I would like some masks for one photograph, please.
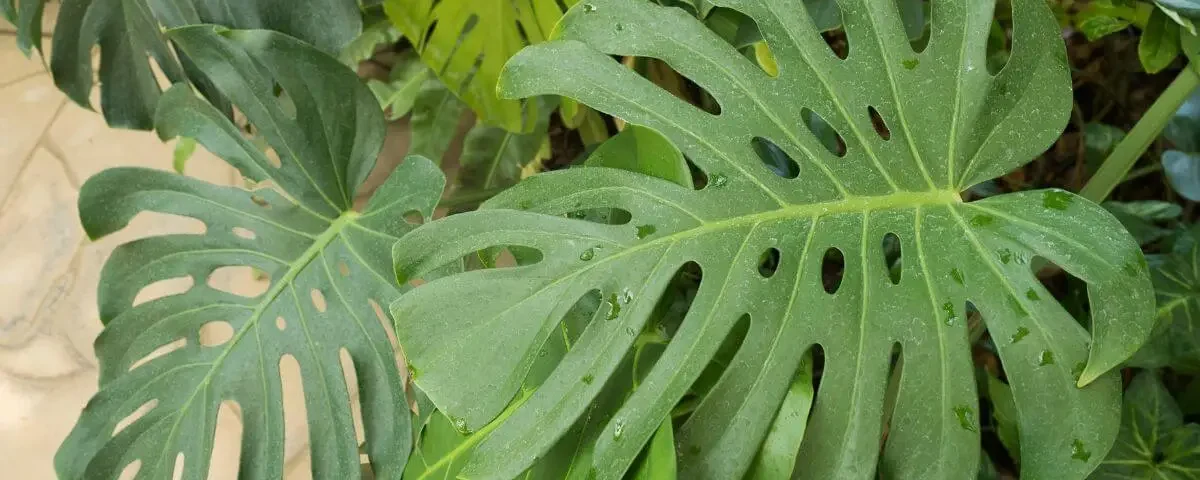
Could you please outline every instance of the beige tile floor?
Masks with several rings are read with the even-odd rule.
[[[52,463],[54,452],[97,387],[97,366],[91,343],[100,330],[95,293],[101,266],[115,246],[139,237],[191,230],[192,224],[177,217],[142,214],[124,231],[96,242],[89,241],[78,226],[76,200],[81,181],[105,168],[123,165],[170,169],[173,145],[162,143],[151,133],[108,129],[100,115],[69,102],[54,86],[40,59],[26,59],[17,49],[9,26],[0,27],[0,259],[0,352],[0,465],[5,469],[0,477],[16,479],[55,479]],[[241,424],[235,415],[221,414],[211,478],[235,478]],[[307,431],[302,408],[285,408],[288,417],[287,478],[308,478]],[[238,180],[233,170],[209,154],[199,150],[187,165],[187,174],[227,185]],[[406,147],[406,129],[397,128],[385,148],[380,170],[391,171]],[[243,271],[224,280],[239,288],[257,289],[256,280]],[[285,388],[297,399],[299,388],[290,388],[285,374]]]

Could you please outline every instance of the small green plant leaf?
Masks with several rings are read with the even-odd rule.
[[[243,29],[268,29],[294,36],[328,53],[337,53],[362,30],[362,19],[356,0],[319,0],[296,2],[273,0],[189,0],[165,2],[145,0],[104,1],[82,0],[64,0],[60,7],[52,42],[50,66],[56,85],[77,104],[90,108],[93,86],[99,82],[102,112],[109,126],[147,130],[153,128],[153,116],[161,93],[158,80],[151,68],[151,59],[170,82],[190,82],[223,110],[228,110],[228,103],[186,55],[177,55],[163,29],[208,22]],[[28,0],[21,3],[23,24],[22,45],[32,45],[40,49],[43,0]],[[98,48],[100,53],[98,77],[93,70],[93,51]]]
[[[1090,41],[1096,41],[1111,34],[1124,30],[1130,26],[1131,22],[1105,14],[1092,11],[1086,11],[1079,14],[1076,18],[1076,26],[1086,37]]]
[[[538,118],[537,103],[498,98],[496,87],[501,68],[508,59],[528,43],[537,43],[547,39],[562,13],[557,0],[387,0],[384,5],[388,16],[417,49],[426,63],[449,90],[458,96],[476,112],[484,122],[517,133],[531,133]],[[579,0],[565,0],[567,7]]]
[[[1183,417],[1178,406],[1158,377],[1158,373],[1154,371],[1144,371],[1135,377],[1125,394],[1120,433],[1116,443],[1090,479],[1103,480],[1161,478],[1167,480],[1183,480],[1193,478],[1200,469],[1200,425],[1183,423]],[[1096,452],[1080,449],[1076,454],[1095,456]]]
[[[692,178],[682,153],[668,140],[654,130],[636,125],[628,125],[625,130],[602,144],[588,157],[587,164],[591,166],[614,168],[637,172],[661,178],[689,188],[693,186]]]
[[[1011,389],[1008,385],[992,375],[988,374],[988,395],[992,408],[992,424],[1002,444],[1016,462],[1020,465],[1020,439],[1018,421],[1019,416]]]
[[[676,456],[672,423],[670,418],[665,418],[652,437],[642,459],[641,463],[635,470],[633,480],[673,480],[677,477]]]
[[[747,478],[754,480],[782,480],[792,478],[797,456],[805,433],[815,394],[813,382],[812,358],[809,354],[802,362],[765,438]]]
[[[411,120],[412,138],[408,154],[423,156],[440,164],[457,135],[459,126],[467,106],[455,96],[453,92],[442,83],[434,79],[430,79],[423,84],[418,92],[411,109],[412,115]]]
[[[514,133],[497,127],[478,124],[467,133],[464,142],[458,181],[459,188],[469,191],[484,191],[507,187],[515,184],[520,180],[523,168],[537,159],[539,151],[548,138],[547,130],[550,113],[554,107],[543,98],[540,105],[541,114],[537,124],[531,133],[523,134]]]
[[[352,68],[356,68],[358,64],[371,58],[379,47],[397,42],[400,38],[400,34],[388,20],[384,18],[375,21],[368,26],[339,52],[339,59],[344,63]]]
[[[386,113],[387,120],[393,121],[410,114],[423,88],[433,75],[416,57],[402,57],[395,66],[387,82],[372,79],[367,82],[368,86],[376,97],[381,107]],[[417,135],[424,135],[429,132],[421,131]]]
[[[1160,9],[1155,9],[1151,14],[1138,45],[1138,56],[1145,71],[1149,73],[1157,73],[1168,67],[1180,53],[1180,26],[1174,22]]]
[[[1157,298],[1158,307],[1157,314],[1158,324],[1152,337],[1130,361],[1130,365],[1146,368],[1159,368],[1170,367],[1179,371],[1200,372],[1200,244],[1192,243],[1188,248],[1173,254],[1152,272]]]
[[[1141,245],[1147,245],[1171,235],[1173,231],[1159,225],[1165,222],[1177,221],[1183,212],[1182,207],[1175,203],[1159,201],[1147,201],[1113,202],[1109,201],[1102,205],[1112,213]]]
[[[219,405],[226,400],[238,404],[244,428],[240,478],[284,478],[284,420],[280,365],[286,356],[298,362],[308,416],[313,473],[316,478],[349,478],[360,473],[360,457],[347,375],[356,379],[366,453],[377,478],[393,478],[403,470],[412,441],[404,386],[380,309],[399,294],[401,287],[386,266],[393,241],[415,227],[403,219],[407,213],[429,218],[445,180],[430,161],[411,157],[400,165],[359,212],[352,209],[357,190],[374,166],[384,135],[382,115],[373,97],[352,72],[335,59],[293,38],[269,31],[237,31],[205,25],[175,29],[167,34],[241,110],[280,157],[274,163],[217,110],[182,83],[164,94],[155,122],[162,137],[191,137],[240,171],[249,181],[272,184],[251,190],[214,185],[170,172],[137,168],[111,168],[91,178],[81,190],[79,205],[83,227],[92,239],[119,232],[138,213],[148,211],[192,217],[205,223],[205,233],[149,237],[117,247],[102,271],[98,295],[100,316],[106,327],[95,344],[100,363],[100,389],[55,457],[60,479],[116,478],[132,462],[141,461],[140,477],[169,479],[178,467],[188,479],[206,477]],[[250,266],[270,278],[268,289],[257,296],[247,297],[210,286],[209,279],[219,268]],[[176,277],[190,277],[194,286],[181,293],[134,305],[135,298],[146,285]],[[291,94],[295,118],[271,92],[275,84]],[[223,339],[203,338],[201,331],[214,324],[229,332]],[[183,346],[160,357],[155,350],[181,339]],[[123,419],[148,404],[153,408],[124,426]],[[339,360],[347,355],[354,371],[344,371]]]
[[[968,300],[981,312],[994,338],[1024,337],[997,345],[1018,409],[1024,474],[1034,478],[1084,478],[1118,433],[1119,379],[1111,370],[1133,354],[1153,328],[1153,292],[1140,248],[1104,208],[1060,190],[1022,192],[964,204],[958,192],[1022,166],[1059,137],[1073,103],[1060,27],[1042,0],[1014,0],[1012,57],[997,76],[985,68],[991,3],[932,1],[933,36],[920,54],[912,49],[895,3],[858,0],[842,2],[850,54],[844,61],[831,51],[799,0],[723,0],[720,4],[753,17],[780,66],[773,78],[687,12],[638,0],[583,0],[559,22],[557,40],[527,48],[509,62],[500,86],[507,96],[561,95],[667,136],[707,179],[702,191],[613,168],[579,168],[533,176],[488,202],[485,209],[432,222],[404,237],[394,250],[398,276],[408,280],[472,252],[511,244],[539,252],[520,267],[469,272],[424,284],[392,304],[398,337],[420,374],[415,380],[437,406],[475,428],[488,424],[511,404],[541,346],[578,299],[596,292],[606,300],[572,349],[524,403],[480,443],[460,475],[516,476],[545,456],[580,418],[633,346],[674,274],[694,262],[703,276],[693,304],[665,350],[599,435],[590,461],[596,478],[618,478],[628,470],[661,423],[693,387],[744,317],[750,325],[731,360],[676,430],[680,478],[741,478],[750,468],[805,355],[818,343],[826,355],[821,386],[797,459],[800,478],[859,478],[884,464],[895,478],[969,478],[979,471],[979,412],[964,312]],[[721,109],[714,115],[685,102],[611,59],[614,55],[658,58],[711,94]],[[1040,284],[1029,263],[1040,255],[1089,284],[1091,337]],[[894,345],[905,359],[886,442],[880,449],[885,391]],[[903,259],[898,282],[893,282],[880,245],[889,233],[898,237]],[[599,208],[627,211],[630,221],[613,226],[571,216],[578,211]],[[755,148],[768,142],[783,151],[797,167],[780,176]],[[832,151],[805,124],[807,113],[816,113],[842,140]],[[826,282],[822,272],[840,252],[845,265],[839,280]],[[1072,458],[1073,439],[1097,454],[1086,460]],[[779,264],[764,269],[764,253],[779,252]],[[654,225],[654,235],[638,236],[640,225]],[[874,126],[872,106],[887,129]]]

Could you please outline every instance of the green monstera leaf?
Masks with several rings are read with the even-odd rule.
[[[830,49],[798,0],[718,0],[713,4],[737,10],[755,20],[778,64],[778,76],[770,76],[683,10],[636,0],[584,0],[563,17],[556,40],[525,49],[508,63],[500,87],[507,96],[561,95],[665,135],[705,174],[700,191],[618,169],[582,168],[533,176],[488,203],[482,211],[453,216],[416,229],[397,244],[394,254],[400,278],[415,278],[471,252],[507,245],[534,251],[521,266],[469,272],[430,282],[404,295],[392,306],[398,337],[417,373],[415,381],[439,408],[475,431],[508,409],[538,351],[576,300],[599,291],[605,320],[593,320],[548,378],[478,444],[460,476],[512,478],[543,456],[579,418],[635,342],[675,272],[694,263],[703,272],[699,290],[677,333],[595,442],[591,463],[594,479],[620,478],[743,318],[750,324],[732,360],[675,433],[680,478],[739,479],[753,464],[807,352],[820,345],[824,368],[794,472],[802,478],[971,478],[979,470],[979,418],[966,318],[968,301],[981,313],[998,348],[1017,408],[1023,471],[1028,478],[1082,478],[1098,464],[1119,431],[1120,384],[1112,369],[1130,356],[1152,331],[1154,298],[1147,267],[1137,244],[1104,208],[1062,190],[1022,192],[965,204],[959,192],[1019,167],[1051,145],[1069,118],[1072,89],[1059,28],[1043,0],[1014,0],[1012,57],[996,76],[987,71],[986,45],[994,2],[933,0],[931,41],[920,53],[913,50],[894,2],[855,0],[841,2],[850,55],[842,60]],[[659,58],[709,92],[721,106],[715,115],[684,102],[612,60],[612,55]],[[1035,256],[1049,260],[1089,284],[1091,333],[1073,319],[1032,274]],[[845,148],[827,148],[805,124],[813,112],[840,135]],[[625,210],[630,221],[620,225],[596,224],[577,214],[596,209]],[[890,273],[882,243],[891,235],[900,246],[899,269]],[[904,362],[893,393],[887,392],[894,347]],[[795,168],[778,169],[776,149],[791,159]]]
[[[545,41],[563,13],[560,2],[570,7],[579,0],[388,0],[384,4],[387,15],[420,52],[423,59],[449,89],[461,98],[487,123],[515,133],[531,133],[538,121],[538,104],[497,97],[496,88],[502,67],[509,58],[527,45]]]
[[[191,82],[217,104],[228,107],[206,76],[187,56],[172,45],[162,29],[202,23],[209,23],[244,29],[269,29],[292,35],[329,53],[337,53],[362,31],[362,16],[356,0],[171,0],[62,0],[52,41],[51,70],[56,85],[78,104],[91,108],[90,95],[97,79],[93,69],[93,51],[98,48],[100,52],[98,79],[100,86],[100,106],[108,124],[115,127],[149,130],[153,127],[153,117],[161,92],[151,62],[172,82]],[[45,0],[20,0],[18,44],[28,53],[31,48],[41,49],[41,27]]]
[[[385,132],[382,114],[370,91],[338,61],[291,37],[269,31],[233,31],[211,26],[192,26],[167,33],[249,119],[280,156],[273,162],[215,109],[182,84],[165,93],[155,122],[162,137],[190,136],[235,167],[250,181],[271,183],[253,190],[219,186],[164,171],[133,168],[107,169],[84,184],[79,202],[83,226],[93,239],[121,230],[138,212],[155,211],[203,220],[206,233],[150,237],[120,246],[103,268],[98,296],[105,329],[95,344],[101,365],[101,387],[55,458],[60,479],[116,478],[125,466],[140,460],[139,478],[170,478],[181,453],[184,479],[206,478],[218,408],[222,401],[237,402],[244,425],[240,478],[283,478],[284,433],[280,362],[290,356],[299,364],[308,418],[315,478],[357,478],[361,463],[350,394],[340,358],[350,357],[365,431],[365,451],[378,478],[395,478],[403,469],[412,443],[405,387],[386,329],[375,312],[401,292],[388,265],[392,243],[414,227],[404,218],[415,211],[428,218],[442,190],[443,176],[430,161],[412,158],[402,163],[359,213],[352,208],[357,189],[374,166]],[[210,287],[206,281],[218,268],[249,265],[271,277],[268,290],[251,299]],[[182,276],[191,277],[195,286],[183,293],[133,305],[136,294],[147,284]],[[231,333],[220,339],[202,340],[200,332],[212,324]],[[276,84],[290,95],[294,113],[271,94]],[[151,409],[128,425],[114,430],[130,413],[149,405]],[[185,346],[155,358],[151,353],[182,338]]]

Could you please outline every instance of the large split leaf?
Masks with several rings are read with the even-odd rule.
[[[411,442],[404,385],[388,335],[375,310],[401,291],[387,265],[391,245],[413,227],[403,219],[411,211],[429,217],[442,189],[442,174],[427,160],[410,159],[401,164],[359,213],[351,209],[356,190],[374,166],[385,133],[381,112],[371,93],[337,60],[285,35],[264,31],[230,31],[214,26],[196,26],[170,31],[170,38],[202,67],[280,155],[275,165],[213,107],[181,85],[166,92],[155,121],[161,136],[191,136],[254,181],[273,185],[250,191],[214,185],[167,172],[132,168],[109,169],[86,182],[79,202],[84,229],[95,239],[122,229],[138,212],[152,211],[192,217],[205,223],[206,233],[151,237],[119,246],[103,269],[98,297],[105,329],[95,344],[101,364],[101,386],[55,459],[61,478],[115,478],[130,462],[140,461],[139,478],[170,478],[180,453],[184,479],[206,478],[218,406],[226,400],[238,404],[244,427],[240,478],[283,478],[284,417],[280,373],[281,359],[289,355],[299,364],[308,418],[314,474],[318,478],[357,478],[360,466],[352,404],[356,395],[365,428],[365,451],[378,478],[393,478],[403,470]],[[268,274],[271,282],[266,292],[252,299],[210,287],[207,281],[216,269],[229,266],[249,266]],[[195,285],[185,292],[133,306],[134,297],[147,284],[174,277],[191,277]],[[211,325],[224,326],[232,335],[222,340],[201,340],[200,331]],[[147,362],[140,361],[159,348],[183,338],[184,346]],[[119,421],[148,403],[154,408],[114,433]],[[295,104],[291,115],[271,93],[278,84]],[[358,392],[352,396],[344,374],[356,379]],[[349,356],[354,372],[343,371],[341,357]]]
[[[1097,480],[1138,479],[1186,480],[1196,478],[1200,473],[1200,425],[1183,423],[1183,413],[1154,371],[1145,371],[1135,377],[1125,395],[1120,434],[1111,451],[1091,478]],[[1077,455],[1088,455],[1086,451],[1079,451]]]
[[[190,82],[214,99],[218,92],[189,59],[172,45],[161,29],[201,23],[210,23],[245,29],[269,29],[292,35],[329,53],[337,53],[360,33],[363,24],[356,0],[171,0],[62,0],[52,42],[51,69],[56,85],[78,104],[91,107],[90,95],[95,83],[92,52],[98,47],[100,52],[99,75],[101,108],[109,126],[150,130],[161,89],[151,66],[151,59],[171,82]],[[20,0],[19,43],[27,50],[40,47],[43,0]]]
[[[400,30],[416,47],[425,61],[449,89],[463,99],[486,122],[515,133],[528,133],[533,130],[538,116],[536,103],[498,98],[496,88],[501,69],[511,56],[527,45],[541,42],[548,38],[555,24],[562,15],[560,1],[570,7],[579,0],[387,0],[385,6],[388,15]]]
[[[958,192],[1019,167],[1052,143],[1067,121],[1072,100],[1059,26],[1042,0],[1014,0],[1012,57],[997,76],[984,67],[993,2],[934,0],[931,40],[922,52],[913,52],[894,2],[854,0],[840,2],[850,53],[844,61],[832,52],[798,0],[720,0],[712,3],[737,10],[755,20],[778,64],[779,76],[771,77],[684,11],[635,0],[584,0],[559,22],[560,39],[526,49],[509,62],[500,89],[512,97],[558,94],[665,134],[708,177],[700,191],[619,170],[584,168],[533,176],[487,204],[485,211],[456,215],[415,230],[396,245],[397,270],[403,278],[416,277],[467,253],[505,244],[540,251],[537,263],[513,268],[469,272],[423,285],[392,305],[400,340],[432,402],[473,429],[492,421],[516,394],[539,346],[577,298],[597,290],[608,300],[606,321],[593,321],[547,380],[478,446],[462,474],[494,478],[515,476],[547,451],[579,417],[630,348],[673,273],[689,262],[699,263],[704,278],[679,332],[594,445],[595,478],[619,478],[744,316],[750,327],[728,367],[676,434],[680,478],[739,478],[749,469],[808,350],[820,344],[826,363],[795,471],[804,478],[970,478],[979,465],[979,415],[964,312],[969,301],[981,312],[997,345],[1017,407],[1023,474],[1031,478],[1082,478],[1099,462],[1118,432],[1119,381],[1111,369],[1131,355],[1152,330],[1154,301],[1147,268],[1137,245],[1110,214],[1093,203],[1059,190],[1024,192],[964,204]],[[659,58],[712,94],[722,109],[716,116],[686,103],[613,61],[611,54]],[[1050,260],[1089,284],[1091,316],[1089,336],[1030,272],[1035,256]],[[805,125],[812,111],[841,136],[845,150],[826,148]],[[884,418],[884,397],[895,345],[904,361],[890,417]],[[572,216],[595,208],[627,210],[630,222],[605,226]],[[901,256],[898,281],[891,280],[882,245],[889,233],[898,237]],[[784,172],[761,159],[773,144],[797,164]],[[823,285],[823,271],[838,252],[845,261],[844,273]],[[1071,453],[1077,444],[1094,455],[1085,459]],[[887,442],[880,450],[883,419],[888,421]],[[777,266],[760,268],[777,253]]]

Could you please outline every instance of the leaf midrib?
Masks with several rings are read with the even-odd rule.
[[[241,329],[237,331],[224,350],[211,362],[209,371],[181,406],[163,444],[164,448],[158,459],[161,463],[167,456],[167,452],[182,420],[200,392],[206,389],[225,359],[236,347],[247,332],[251,331],[267,308],[274,303],[278,296],[290,287],[298,275],[315,259],[320,255],[328,245],[338,238],[344,228],[360,216],[359,212],[347,211],[334,220],[295,261],[291,262],[287,271],[270,289],[263,297],[262,301],[255,308]]]

